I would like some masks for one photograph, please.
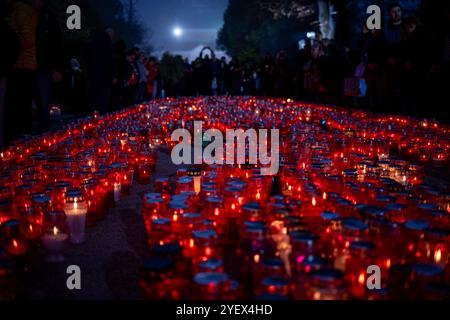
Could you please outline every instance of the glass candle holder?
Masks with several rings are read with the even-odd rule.
[[[178,300],[188,296],[188,281],[185,280],[177,275],[174,262],[168,258],[150,258],[145,260],[141,269],[139,285],[141,290],[143,299],[154,300]]]
[[[64,261],[64,257],[62,253],[66,242],[69,237],[65,231],[66,227],[66,220],[64,211],[51,211],[46,214],[44,222],[44,230],[43,234],[41,238],[42,243],[48,254],[45,261],[52,263],[59,263]]]
[[[347,298],[347,294],[345,289],[344,280],[344,274],[340,271],[329,269],[331,270],[323,270],[315,271],[311,273],[311,284],[308,290],[308,298],[312,300],[343,300]]]
[[[197,168],[189,168],[187,171],[187,175],[190,177],[192,177],[194,186],[194,191],[196,194],[200,194],[201,190],[202,178],[202,173],[201,169]]]
[[[212,300],[210,301],[224,300],[228,291],[232,291],[233,287],[228,275],[224,273],[210,272],[204,273],[199,273],[195,275],[193,280],[194,284],[193,292],[195,299],[202,300]]]
[[[66,202],[64,210],[65,212],[70,235],[70,241],[75,244],[82,244],[85,240],[85,230],[87,209],[87,205],[85,200],[80,190],[75,190],[67,193],[66,198]]]

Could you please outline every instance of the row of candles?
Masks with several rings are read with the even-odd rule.
[[[260,175],[260,168],[253,166],[205,166],[179,170],[175,186],[167,178],[155,180],[153,193],[144,198],[143,211],[148,232],[151,258],[144,264],[142,285],[146,296],[154,298],[182,298],[191,293],[200,298],[231,298],[264,295],[312,299],[355,297],[367,298],[369,293],[362,289],[363,268],[371,259],[388,269],[430,260],[448,276],[448,236],[439,232],[449,227],[448,216],[450,198],[445,187],[425,185],[425,168],[435,168],[445,173],[450,149],[449,128],[432,121],[370,114],[366,112],[300,103],[284,99],[212,98],[164,99],[101,117],[96,115],[69,125],[59,131],[20,141],[0,153],[0,246],[0,261],[17,261],[42,245],[48,252],[47,261],[61,262],[63,245],[69,239],[74,243],[83,243],[85,226],[93,226],[122,195],[128,193],[135,177],[143,184],[148,184],[156,163],[156,148],[166,145],[172,148],[176,142],[169,140],[173,131],[182,127],[192,130],[193,121],[203,121],[204,127],[224,130],[234,128],[277,128],[281,130],[280,152],[282,167],[277,179]],[[339,292],[327,286],[339,283]],[[393,272],[384,272],[384,279]]]

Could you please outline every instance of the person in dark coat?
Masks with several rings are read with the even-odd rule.
[[[50,10],[46,0],[37,0],[38,20],[38,24],[36,34],[36,55],[37,63],[36,86],[35,100],[38,111],[38,119],[37,132],[42,133],[48,130],[49,126],[49,107],[51,96],[53,82],[61,82],[62,78],[62,72],[64,68],[64,62],[63,47],[61,33],[57,19]]]
[[[363,59],[366,67],[365,76],[367,87],[367,92],[369,107],[370,110],[374,112],[380,112],[385,111],[386,105],[386,101],[385,90],[383,80],[383,67],[386,60],[386,45],[384,39],[380,30],[372,30],[372,35],[367,43],[363,53]]]
[[[402,112],[408,114],[413,114],[417,116],[423,116],[425,105],[425,94],[424,90],[426,77],[430,70],[432,61],[431,54],[432,55],[429,37],[416,18],[407,18],[404,23],[404,28],[405,32],[402,38],[401,47],[401,61],[403,62],[402,71]]]
[[[4,43],[9,44],[0,50],[0,147],[3,146],[3,131],[4,125],[3,120],[3,116],[5,104],[6,82],[6,78],[9,73],[12,69],[14,64],[16,63],[21,51],[21,42],[20,38],[6,21],[6,7],[4,3],[0,8],[0,39],[3,39]]]
[[[19,57],[8,74],[6,79],[7,85],[5,97],[4,122],[4,139],[7,144],[22,136],[31,134],[33,130],[33,122],[32,103],[35,90],[37,65],[36,56],[36,34],[38,22],[38,12],[35,6],[31,5],[26,1],[14,0],[7,0],[8,11],[6,15],[6,20],[13,31],[19,38],[21,43]],[[5,49],[2,46],[1,50]]]
[[[97,111],[101,114],[107,113],[111,97],[111,89],[113,84],[117,83],[117,79],[113,56],[114,54],[113,42],[114,38],[114,32],[112,29],[108,29],[103,32],[99,33],[88,46],[86,54],[87,80],[90,105],[91,111]]]

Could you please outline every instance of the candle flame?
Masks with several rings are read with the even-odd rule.
[[[323,200],[326,200],[327,198],[327,194],[325,191],[323,194]]]
[[[256,195],[256,199],[259,200],[260,200],[261,196],[259,191]]]
[[[441,261],[442,256],[441,249],[439,249],[435,252],[434,257],[434,259],[436,263],[440,263]]]
[[[364,273],[360,273],[358,278],[358,282],[360,285],[364,285],[365,281],[365,275]]]
[[[260,255],[256,254],[254,257],[254,259],[253,259],[256,264],[258,264],[260,261]]]
[[[18,247],[18,243],[17,240],[14,239],[13,241],[13,245],[16,249]]]
[[[54,236],[58,235],[58,230],[56,226],[53,228],[53,235],[56,235]]]
[[[220,214],[219,208],[215,208],[214,214],[215,216],[219,216]]]
[[[317,204],[316,198],[314,196],[312,199],[312,206],[316,206]]]
[[[388,268],[389,269],[391,265],[391,261],[392,260],[388,259],[386,261],[386,268]]]

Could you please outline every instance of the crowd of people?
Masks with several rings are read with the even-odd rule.
[[[136,47],[128,48],[124,40],[115,41],[115,31],[109,28],[96,34],[86,47],[84,56],[73,58],[65,64],[61,35],[57,21],[48,8],[45,0],[6,0],[4,9],[1,13],[0,33],[3,41],[9,45],[0,51],[0,121],[2,125],[0,132],[0,145],[6,144],[23,135],[44,132],[49,128],[49,107],[53,102],[62,105],[65,113],[81,114],[96,111],[102,114],[149,100],[171,96],[246,95],[284,97],[290,97],[305,100],[316,100],[366,108],[372,111],[409,114],[420,116],[447,116],[437,111],[442,110],[440,102],[449,81],[450,37],[447,29],[443,30],[444,37],[438,38],[416,18],[410,17],[404,19],[400,5],[391,6],[389,19],[382,30],[369,30],[364,26],[360,39],[353,49],[331,40],[317,38],[307,42],[294,55],[281,51],[275,55],[268,55],[258,60],[242,61],[235,57],[217,59],[212,51],[191,62],[179,56],[173,56],[167,53],[160,60],[147,54]],[[361,88],[356,95],[347,95],[349,79],[366,88]]]

